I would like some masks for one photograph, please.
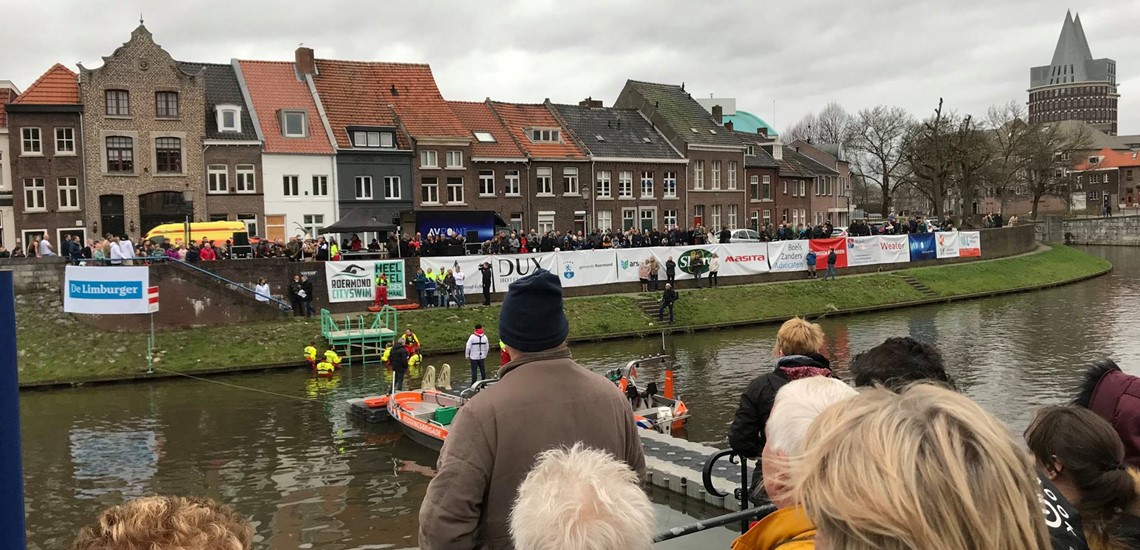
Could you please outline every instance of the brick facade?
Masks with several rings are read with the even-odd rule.
[[[776,200],[779,186],[779,174],[776,168],[746,168],[747,192],[747,211],[746,227],[759,231],[766,223],[774,224],[779,220],[778,207]]]
[[[431,170],[421,170],[418,166],[419,160],[417,155],[416,164],[416,171],[419,176],[415,190],[416,210],[446,210],[454,208],[495,212],[514,229],[528,228],[536,220],[533,213],[528,210],[529,197],[532,189],[528,175],[528,164],[521,159],[515,162],[505,161],[465,160],[465,171]],[[423,204],[423,176],[440,178],[439,191],[442,200],[446,200],[446,177],[464,177],[464,185],[465,207],[449,206],[443,203],[435,204]],[[485,173],[493,178],[493,194],[481,194],[481,176]],[[509,171],[518,176],[518,193],[507,195],[507,177]]]
[[[204,154],[207,176],[206,216],[210,220],[246,221],[252,230],[249,235],[265,236],[264,199],[264,181],[261,158],[261,145],[231,145],[211,144],[206,147]],[[226,188],[224,192],[210,188],[210,172],[216,167],[225,167]],[[239,189],[238,169],[245,171],[252,167],[254,176],[252,192]],[[252,225],[248,220],[252,215]]]
[[[188,211],[182,201],[185,192],[192,198],[193,219],[207,219],[206,185],[203,170],[203,137],[205,125],[205,70],[192,75],[155,42],[147,29],[141,25],[132,32],[130,40],[108,57],[102,67],[90,70],[80,65],[80,99],[86,107],[83,117],[85,162],[87,177],[85,208],[101,232],[122,232],[136,239],[157,224],[181,220]],[[160,167],[158,145],[163,138],[174,138],[179,146],[180,166],[174,170]],[[132,160],[129,166],[113,166],[109,159],[108,138],[123,138]],[[108,90],[124,90],[130,100],[127,115],[108,114]],[[177,93],[177,115],[160,117],[157,96],[158,92]]]
[[[624,230],[631,228],[666,231],[671,226],[688,226],[685,221],[688,210],[686,202],[687,193],[688,171],[685,162],[664,163],[646,160],[638,162],[623,162],[597,161],[593,163],[592,195],[594,199],[591,228],[603,222],[602,212],[610,212],[611,228]],[[631,196],[621,196],[620,181],[623,171],[631,176]],[[671,197],[664,197],[664,184],[667,173],[676,180],[675,191]],[[642,176],[646,171],[652,179],[652,195],[642,194]],[[602,196],[600,179],[608,174],[609,196]],[[651,212],[652,218],[642,217]],[[626,212],[631,212],[633,217],[627,217]]]
[[[46,234],[58,253],[61,234],[77,235],[85,239],[90,237],[89,225],[85,225],[84,204],[83,140],[80,134],[81,106],[8,105],[8,118],[11,140],[11,168],[13,188],[13,212],[19,241],[26,247],[34,234]],[[41,138],[41,154],[22,154],[20,138],[24,128],[38,128]],[[56,129],[69,133],[74,139],[73,153],[57,151]],[[75,184],[74,191],[66,187],[60,194],[60,183]],[[42,193],[38,187],[29,188],[28,183],[42,181]],[[29,197],[38,204],[28,204]]]
[[[689,160],[689,183],[687,196],[688,210],[688,219],[679,222],[680,227],[692,227],[699,223],[703,226],[719,228],[725,226],[731,228],[746,227],[745,189],[744,148],[742,144],[740,151],[724,151],[704,150],[696,146],[689,146],[686,155]],[[730,179],[730,163],[735,163],[735,184]],[[715,179],[717,169],[720,177],[719,190]],[[732,208],[736,211],[735,221],[731,219]],[[703,176],[698,176],[698,171],[703,171]]]

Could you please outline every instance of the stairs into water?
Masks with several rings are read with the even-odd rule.
[[[938,294],[919,281],[910,276],[899,274],[897,276],[910,286],[922,294],[924,298],[939,298]]]
[[[637,304],[640,310],[646,315],[654,319],[657,318],[659,311],[660,303],[657,297],[653,296],[639,296],[637,299]]]

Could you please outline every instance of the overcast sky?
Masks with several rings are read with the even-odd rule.
[[[10,79],[22,90],[54,63],[97,67],[137,27],[140,10],[156,40],[179,61],[228,62],[230,58],[289,60],[300,42],[315,49],[317,57],[430,63],[444,97],[453,99],[574,102],[591,95],[611,104],[627,79],[681,83],[696,96],[736,97],[739,109],[751,111],[781,129],[834,99],[852,111],[883,102],[900,106],[925,117],[942,97],[956,110],[983,116],[988,106],[1013,100],[1025,103],[1031,66],[1049,64],[1067,8],[1080,13],[1094,57],[1116,58],[1120,93],[1120,134],[1140,134],[1140,59],[1127,54],[1140,51],[1140,0],[1088,1],[1080,5],[1050,0],[959,0],[952,2],[889,0],[772,2],[734,1],[625,0],[561,2],[547,0],[457,1],[332,0],[322,3],[263,0],[185,0],[178,2],[59,0],[8,0],[3,10],[5,47],[0,49],[0,79]]]

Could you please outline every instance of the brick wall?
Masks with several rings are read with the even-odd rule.
[[[263,236],[265,230],[264,207],[264,181],[261,162],[261,151],[259,145],[208,145],[204,152],[204,162],[207,167],[216,165],[226,167],[228,190],[223,194],[208,193],[206,197],[206,214],[208,218],[224,215],[226,220],[236,221],[239,215],[256,215],[258,233]],[[255,193],[237,193],[238,180],[236,170],[237,165],[252,165],[254,169]]]
[[[28,112],[29,106],[15,106],[8,116],[11,137],[10,146],[13,195],[13,210],[17,237],[26,248],[28,241],[23,238],[23,231],[45,231],[58,252],[60,230],[88,237],[84,208],[83,138],[80,134],[80,114],[76,105],[73,112]],[[30,178],[43,178],[45,186],[45,211],[28,211],[23,180]],[[40,129],[42,156],[25,156],[21,154],[20,136],[24,127],[36,127]],[[58,178],[74,178],[79,186],[77,209],[61,209]],[[55,132],[56,128],[70,128],[75,141],[75,154],[57,154]]]
[[[746,189],[747,185],[743,151],[731,152],[695,150],[690,148],[686,154],[689,160],[688,175],[687,213],[678,224],[682,227],[692,227],[694,223],[694,214],[698,206],[703,206],[704,214],[701,224],[706,227],[712,227],[716,222],[714,218],[714,206],[720,206],[721,213],[719,226],[729,225],[729,206],[735,206],[737,210],[736,227],[747,227]],[[729,190],[729,162],[737,162],[736,190]],[[721,183],[719,191],[713,189],[713,162],[720,162]],[[701,168],[703,160],[704,181],[702,190],[695,189],[695,171]]]

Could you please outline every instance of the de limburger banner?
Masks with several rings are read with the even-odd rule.
[[[67,266],[65,272],[64,311],[70,313],[99,314],[145,314],[150,311],[146,292],[149,287],[149,272],[147,267],[87,266]]]

